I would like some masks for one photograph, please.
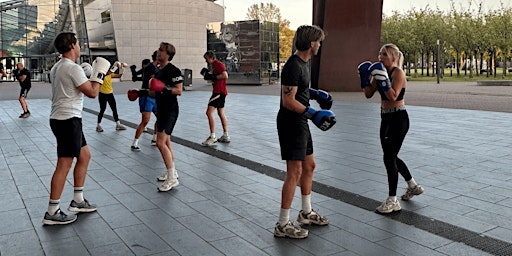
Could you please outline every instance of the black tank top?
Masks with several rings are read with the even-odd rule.
[[[378,86],[378,91],[381,96],[381,100],[385,100],[387,101],[389,100],[380,86]],[[399,95],[398,96],[396,100],[396,101],[400,101],[404,99],[405,92],[405,88],[402,88]],[[388,74],[389,77],[391,82],[392,82],[392,78],[391,78],[393,73],[396,68],[397,67],[393,67],[393,68]]]

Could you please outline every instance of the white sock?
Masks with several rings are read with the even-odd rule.
[[[132,146],[136,146],[134,147],[138,146],[138,143],[139,139],[134,139]]]
[[[210,137],[215,138],[215,133],[212,133],[211,132]]]
[[[97,126],[100,126],[101,123],[97,123]]]
[[[228,137],[228,135],[229,137],[228,132],[224,132],[223,135],[223,136]]]
[[[59,208],[59,204],[60,200],[51,200],[50,198],[48,208],[48,213],[51,215],[55,215],[56,212]]]
[[[174,166],[172,169],[172,177],[177,178],[178,174],[177,176],[177,170]]]
[[[174,178],[174,167],[173,167],[169,169],[167,169],[167,173],[168,179],[173,178]]]
[[[310,213],[312,211],[311,202],[311,194],[307,195],[302,195],[302,209],[304,213]]]
[[[155,132],[153,135],[153,139],[155,142],[157,138],[157,134]]]
[[[116,121],[117,126],[118,125],[121,125],[120,121]]]
[[[411,180],[407,181],[408,186],[409,188],[413,188],[417,186],[417,184],[414,179],[415,178],[411,178]]]
[[[76,203],[80,203],[84,201],[83,192],[83,187],[74,187],[74,195],[73,199]]]
[[[284,226],[289,220],[290,209],[285,209],[281,208],[280,211],[279,218],[279,222],[280,226]]]
[[[387,198],[393,201],[393,202],[397,201],[397,197],[395,196],[390,196]]]

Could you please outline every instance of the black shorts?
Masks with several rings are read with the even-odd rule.
[[[208,106],[211,106],[217,108],[224,108],[225,104],[226,95],[219,93],[213,93],[208,103]]]
[[[166,134],[171,135],[176,124],[179,113],[179,109],[180,108],[176,107],[170,111],[158,111],[156,114],[157,118],[156,122],[157,126],[157,131],[160,132],[165,131]]]
[[[28,98],[27,97],[28,93],[30,89],[30,87],[26,88],[22,87],[20,90],[20,97]]]
[[[287,117],[283,115],[278,114],[277,121],[277,127],[280,146],[281,150],[281,154],[282,160],[299,160],[304,161],[306,155],[310,155],[313,154],[313,144],[310,131],[309,126],[306,120],[300,117]]]
[[[55,135],[57,142],[57,157],[78,157],[80,154],[81,148],[87,145],[82,129],[82,119],[75,117],[74,118],[63,120],[50,119],[50,126],[54,135]]]

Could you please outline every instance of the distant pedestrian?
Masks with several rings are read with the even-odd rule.
[[[360,64],[358,69],[361,80],[361,86],[364,91],[366,98],[371,98],[377,90],[381,97],[381,116],[380,139],[384,155],[383,157],[388,177],[388,198],[382,202],[382,204],[376,208],[377,212],[385,214],[401,210],[400,204],[396,197],[398,180],[400,173],[407,182],[407,188],[405,192],[401,197],[402,200],[410,200],[413,196],[422,194],[424,190],[421,186],[417,184],[406,165],[398,156],[401,147],[409,128],[409,117],[406,110],[404,98],[406,87],[406,77],[404,72],[401,68],[403,65],[403,55],[396,45],[392,44],[386,44],[379,50],[379,62],[372,64],[368,61]]]
[[[74,32],[62,32],[54,39],[54,46],[63,57],[53,66],[50,72],[52,83],[52,101],[50,117],[50,126],[56,138],[57,146],[57,161],[51,181],[49,205],[42,224],[51,225],[72,223],[77,219],[77,215],[68,215],[60,210],[60,200],[69,172],[76,158],[73,172],[74,194],[73,198],[67,210],[74,212],[91,212],[96,211],[96,205],[90,203],[83,197],[83,192],[87,171],[91,156],[83,131],[82,126],[83,94],[92,99],[98,95],[100,83],[103,83],[103,78],[111,65],[108,61],[100,57],[96,58],[92,66],[92,75],[89,82],[82,67],[74,62],[80,57],[80,45]]]
[[[23,112],[19,117],[20,118],[26,118],[30,116],[30,112],[27,105],[26,100],[28,93],[31,88],[31,75],[29,71],[25,68],[24,67],[23,63],[20,62],[16,64],[18,71],[16,74],[16,77],[18,80],[21,88],[19,97],[19,101],[21,105]]]
[[[126,65],[126,64],[116,61],[108,72],[104,78],[103,84],[100,86],[98,98],[100,109],[99,113],[97,117],[97,123],[96,132],[103,132],[103,127],[102,129],[101,122],[108,103],[112,111],[114,120],[116,123],[116,130],[126,130],[126,126],[122,125],[119,119],[115,97],[113,91],[113,85],[112,78],[120,78]],[[119,74],[114,73],[119,69]]]
[[[207,105],[206,114],[209,123],[210,135],[201,145],[210,146],[216,142],[229,143],[230,139],[228,132],[228,125],[225,113],[225,100],[228,93],[226,85],[228,74],[225,66],[223,63],[216,59],[215,53],[211,51],[207,51],[204,55],[204,58],[207,63],[212,66],[212,70],[211,74],[205,67],[200,71],[205,80],[209,80],[213,83],[212,94]],[[217,139],[215,133],[215,121],[214,112],[216,108],[222,125],[223,131],[223,135]]]

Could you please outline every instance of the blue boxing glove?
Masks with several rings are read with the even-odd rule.
[[[377,85],[385,92],[389,91],[391,87],[391,82],[388,76],[387,70],[386,69],[381,62],[377,62],[373,64],[372,64],[369,69],[371,73],[371,74],[377,82]]]
[[[358,66],[358,73],[360,77],[361,84],[361,88],[363,89],[366,87],[367,87],[371,86],[370,77],[371,77],[371,73],[369,69],[372,64],[371,62],[367,61],[363,62]]]
[[[321,90],[317,90],[310,88],[309,89],[310,99],[316,100],[322,109],[327,109],[327,110],[331,109],[333,102],[331,95],[325,91]]]
[[[323,131],[326,131],[330,129],[336,122],[335,114],[332,111],[328,110],[323,110],[317,111],[311,107],[307,107],[305,113],[304,111],[303,116],[307,118],[312,120],[312,121],[317,127]]]

